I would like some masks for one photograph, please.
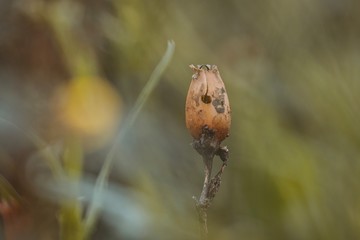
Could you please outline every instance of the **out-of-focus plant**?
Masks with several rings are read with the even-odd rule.
[[[124,123],[117,136],[116,139],[108,153],[96,183],[95,190],[92,202],[87,216],[86,223],[87,232],[91,231],[95,221],[98,214],[99,205],[101,200],[101,194],[102,190],[106,184],[111,167],[113,164],[115,151],[118,145],[123,141],[126,134],[130,129],[147,100],[154,89],[159,82],[161,76],[165,70],[171,59],[173,55],[175,48],[175,44],[173,41],[169,41],[166,51],[159,63],[156,67],[151,75],[149,80],[142,90],[133,107],[126,119],[125,118]]]
[[[68,1],[49,3],[43,10],[43,14],[44,18],[52,27],[63,53],[63,58],[68,67],[72,76],[68,85],[58,92],[59,106],[59,117],[64,126],[69,132],[66,137],[64,151],[63,166],[65,173],[66,180],[72,183],[72,188],[73,194],[61,201],[60,228],[62,239],[85,239],[87,231],[83,222],[83,207],[81,202],[77,199],[79,195],[79,190],[77,186],[81,179],[84,159],[82,153],[84,146],[103,144],[104,140],[109,139],[116,126],[121,109],[120,101],[120,97],[106,81],[99,76],[96,57],[87,41],[84,41],[84,35],[80,34],[81,28],[76,24],[82,17],[82,7],[74,2]]]
[[[150,95],[159,82],[160,78],[170,61],[174,52],[174,42],[168,42],[168,47],[166,52],[143,89],[129,114],[125,119],[112,147],[103,163],[103,167],[100,172],[95,186],[95,190],[86,213],[83,204],[79,199],[79,185],[82,180],[82,176],[84,157],[83,151],[87,149],[95,149],[101,146],[114,136],[115,129],[121,114],[121,98],[100,74],[95,54],[81,33],[81,28],[77,23],[82,19],[83,9],[81,5],[71,1],[57,1],[53,2],[35,5],[33,11],[27,11],[39,21],[45,21],[51,26],[60,47],[63,53],[62,57],[72,77],[69,82],[58,90],[55,97],[58,108],[58,117],[65,130],[64,146],[62,163],[60,168],[63,173],[56,181],[68,182],[71,186],[68,190],[67,196],[60,200],[60,233],[61,239],[82,239],[89,238],[102,203],[102,192],[106,186],[113,161],[115,151],[127,132],[131,127]]]
[[[110,0],[106,1],[50,0],[16,0],[0,2],[0,114],[22,130],[0,120],[0,171],[25,202],[31,203],[31,235],[55,233],[53,239],[58,236],[58,206],[67,203],[66,208],[76,202],[74,222],[85,219],[77,212],[89,213],[87,207],[96,202],[102,211],[89,234],[95,239],[198,239],[198,223],[191,197],[202,183],[202,161],[194,161],[199,155],[189,147],[189,137],[183,122],[184,102],[189,84],[189,70],[185,67],[191,63],[215,63],[219,67],[232,103],[231,139],[226,143],[231,151],[231,164],[223,178],[221,190],[212,203],[209,218],[210,239],[247,239],[251,240],[288,239],[359,239],[360,232],[358,176],[360,172],[359,155],[359,39],[359,0],[340,1],[234,0],[214,1],[170,1]],[[175,39],[178,50],[169,66],[138,116],[110,153],[111,141],[126,124],[130,112],[164,48],[167,39]],[[94,190],[96,179],[107,154],[113,159],[102,191]],[[94,197],[100,201],[87,202]],[[81,125],[81,115],[86,118]],[[99,107],[108,104],[108,108]]]

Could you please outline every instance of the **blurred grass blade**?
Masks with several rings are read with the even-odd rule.
[[[55,155],[48,146],[48,144],[38,135],[33,130],[29,129],[22,128],[10,121],[5,118],[0,116],[0,121],[4,122],[12,126],[28,138],[29,141],[33,143],[35,147],[39,150],[40,153],[46,161],[47,164],[55,177],[62,177],[63,175],[63,170],[61,165],[60,162]]]
[[[168,41],[168,44],[167,49],[161,60],[152,73],[149,79],[149,80],[142,90],[135,103],[134,106],[129,114],[119,135],[118,141],[120,141],[123,136],[131,126],[137,117],[150,95],[153,91],[157,84],[159,83],[161,75],[162,75],[169,63],[173,55],[175,48],[175,43],[172,41]]]
[[[11,184],[0,174],[0,201],[3,200],[15,200],[18,202],[22,201],[20,196]]]
[[[102,189],[106,186],[108,177],[113,161],[116,150],[121,141],[123,140],[127,132],[131,127],[135,121],[146,102],[152,92],[159,82],[161,77],[171,60],[175,49],[175,45],[174,41],[168,41],[167,49],[165,53],[160,61],[152,73],[148,81],[142,90],[129,114],[125,120],[116,138],[114,143],[108,153],[105,160],[96,182],[92,200],[91,201],[85,220],[85,236],[89,236],[92,230],[94,224],[97,218],[101,201]]]

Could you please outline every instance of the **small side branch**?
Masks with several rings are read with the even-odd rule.
[[[220,143],[218,141],[215,137],[214,131],[205,126],[202,131],[202,134],[199,140],[194,140],[193,146],[197,151],[203,157],[204,167],[204,182],[202,191],[199,198],[193,197],[196,202],[196,207],[198,214],[199,220],[201,227],[201,239],[206,240],[208,235],[207,218],[207,211],[216,195],[219,190],[221,183],[221,178],[228,161],[228,151],[227,147],[220,147]],[[215,176],[211,179],[212,166],[215,155],[218,155],[223,162],[222,166]]]

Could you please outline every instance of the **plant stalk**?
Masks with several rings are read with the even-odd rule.
[[[219,190],[221,182],[221,178],[228,161],[228,151],[227,147],[220,147],[220,144],[215,137],[214,132],[206,126],[203,129],[201,137],[193,142],[193,146],[197,151],[202,156],[204,164],[204,181],[203,188],[200,195],[199,199],[193,197],[196,202],[196,209],[197,209],[200,226],[201,238],[203,240],[207,240],[208,238],[207,211],[210,205],[216,194]],[[222,166],[216,175],[212,179],[211,177],[213,161],[215,155],[218,155],[223,162]]]

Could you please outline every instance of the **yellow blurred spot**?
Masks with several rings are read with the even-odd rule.
[[[100,78],[90,77],[74,78],[65,88],[59,91],[60,109],[60,117],[65,126],[73,133],[78,134],[85,140],[85,144],[95,147],[101,145],[112,136],[118,122],[121,109],[121,102],[120,97],[114,89],[104,80]]]

